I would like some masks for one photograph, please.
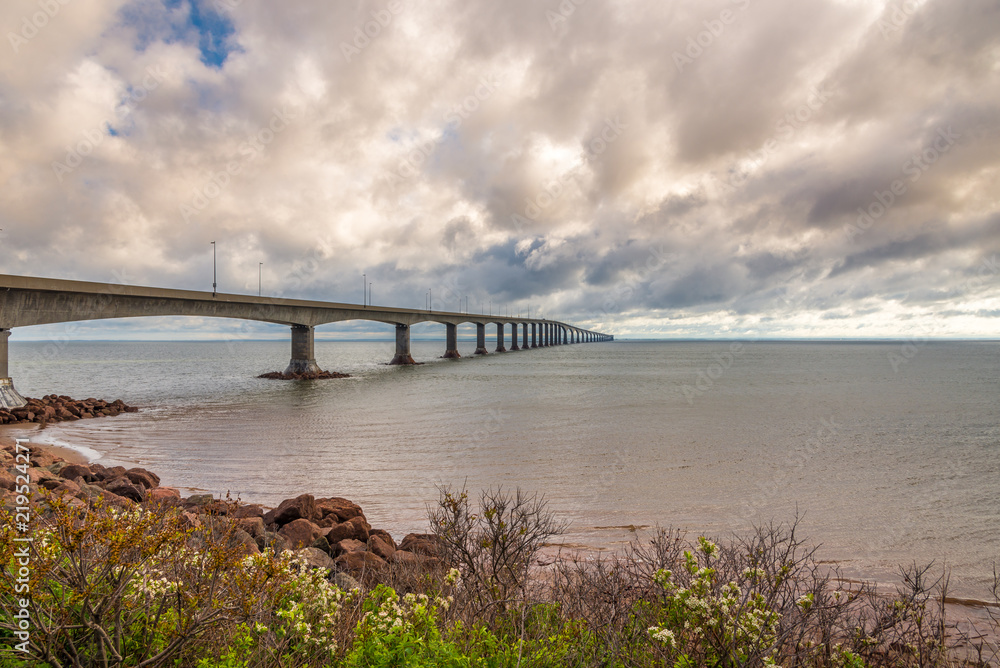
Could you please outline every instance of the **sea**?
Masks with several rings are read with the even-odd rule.
[[[845,576],[891,583],[903,565],[932,563],[950,572],[952,595],[985,601],[1000,554],[1000,341],[621,341],[572,345],[474,357],[474,337],[459,340],[460,360],[444,360],[443,330],[440,339],[412,342],[416,367],[390,367],[394,341],[316,341],[316,357],[322,368],[352,374],[347,379],[295,382],[258,379],[256,375],[285,368],[290,353],[288,341],[148,342],[11,342],[10,372],[21,394],[122,399],[141,411],[109,418],[54,424],[30,433],[33,440],[71,447],[106,465],[142,466],[159,474],[164,485],[271,505],[302,493],[349,498],[362,505],[370,522],[397,536],[428,530],[427,514],[443,489],[466,489],[473,495],[497,487],[542,495],[567,530],[555,543],[588,554],[613,552],[663,526],[725,539],[763,525],[797,523],[797,535],[818,547],[817,558],[838,566]]]

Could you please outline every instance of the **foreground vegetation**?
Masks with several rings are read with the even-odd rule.
[[[29,599],[17,585],[19,543],[10,517],[0,518],[0,561],[7,566],[0,581],[0,666],[189,666],[199,668],[334,666],[553,666],[818,666],[827,667],[987,665],[998,661],[996,616],[986,636],[951,625],[945,617],[946,578],[930,578],[930,568],[905,568],[895,596],[878,595],[870,584],[841,581],[796,535],[796,525],[760,527],[750,535],[724,542],[700,538],[690,542],[679,532],[664,528],[613,559],[559,559],[544,569],[536,564],[542,548],[563,530],[540,498],[519,492],[487,491],[473,504],[466,492],[443,491],[431,518],[442,567],[394,566],[363,577],[359,587],[348,592],[333,584],[325,569],[312,569],[294,552],[250,554],[235,536],[235,524],[219,518],[194,529],[180,512],[166,507],[81,507],[50,496],[35,502],[45,517],[30,546]],[[30,637],[26,642],[12,613],[25,601],[30,611]]]

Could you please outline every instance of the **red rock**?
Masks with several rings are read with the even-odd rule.
[[[368,550],[377,556],[388,561],[396,551],[396,548],[381,535],[370,535],[368,542]]]
[[[352,539],[367,543],[369,536],[369,532],[363,519],[359,517],[356,517],[347,522],[343,522],[332,527],[325,534],[330,544],[333,545],[345,539]]]
[[[276,524],[280,526],[291,522],[298,519],[304,519],[309,520],[316,515],[316,507],[315,498],[309,494],[304,494],[292,499],[287,499],[281,502],[277,508],[269,512],[264,515],[264,520],[267,525]]]
[[[395,541],[392,537],[387,531],[380,529],[370,529],[370,536],[379,536],[383,538],[394,550],[399,548],[398,547]]]
[[[314,568],[323,568],[329,570],[333,570],[334,564],[333,560],[324,552],[320,549],[312,547],[307,547],[298,551],[297,554],[304,558],[307,564]]]
[[[262,506],[258,504],[248,504],[239,506],[232,514],[233,517],[242,519],[245,518],[252,518],[263,517],[264,514]]]
[[[85,482],[92,482],[96,480],[96,477],[92,471],[90,466],[78,464],[70,464],[59,470],[59,475],[66,479],[74,479],[77,477],[82,477]]]
[[[347,571],[351,576],[359,580],[363,580],[372,581],[377,575],[383,571],[386,566],[386,562],[378,556],[366,551],[367,552],[348,552],[336,558],[334,563],[339,569]]]
[[[437,557],[439,554],[439,543],[437,537],[433,534],[419,534],[411,533],[404,537],[403,541],[399,545],[399,550],[432,557]]]
[[[367,545],[360,541],[352,539],[346,539],[338,542],[335,546],[331,544],[331,553],[335,552],[339,555],[352,552],[360,552],[367,551]]]
[[[69,480],[63,480],[60,485],[52,489],[53,495],[58,496],[66,496],[66,495],[80,499],[85,499],[86,495],[78,484]]]
[[[16,479],[14,475],[4,470],[0,470],[0,490],[14,490],[16,486]]]
[[[252,517],[250,518],[239,518],[235,520],[240,528],[254,538],[257,538],[265,535],[266,529],[262,517]]]
[[[164,499],[181,499],[181,494],[180,490],[174,487],[157,487],[146,492],[146,498],[150,501],[161,501]]]
[[[126,477],[134,484],[143,484],[147,490],[153,489],[159,486],[160,480],[159,476],[145,469],[139,468],[132,468],[125,472]]]
[[[190,528],[198,529],[201,528],[202,524],[201,520],[198,515],[189,511],[182,511],[182,517],[186,526]]]
[[[316,507],[320,514],[320,520],[332,514],[336,516],[339,522],[344,522],[358,516],[364,517],[361,507],[354,503],[346,499],[338,497],[316,499]]]
[[[165,503],[173,505],[179,502],[181,498],[179,490],[171,487],[157,487],[146,492],[146,503]]]
[[[108,491],[119,496],[129,499],[140,504],[145,498],[145,493],[140,487],[133,484],[128,478],[122,476],[103,482],[102,486]]]
[[[282,526],[278,533],[287,540],[291,549],[297,549],[311,545],[321,533],[322,529],[307,519],[298,518]]]
[[[253,537],[244,531],[237,529],[233,534],[230,543],[241,548],[243,556],[247,556],[260,553],[259,547]]]
[[[133,508],[135,503],[131,500],[103,489],[102,494],[89,496],[89,501],[92,506],[100,500],[104,507],[117,507],[129,509]]]

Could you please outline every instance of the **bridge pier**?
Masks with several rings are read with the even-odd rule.
[[[504,341],[504,323],[497,323],[497,346],[495,352],[506,352]]]
[[[305,325],[292,325],[291,330],[291,358],[289,364],[284,373],[288,375],[294,373],[318,373],[322,372],[315,359],[314,348],[314,327]]]
[[[518,351],[521,349],[518,344],[518,323],[511,323],[512,335],[512,345],[510,349],[512,351]]]
[[[456,359],[461,357],[457,349],[457,325],[446,323],[446,351],[443,358],[450,359]]]
[[[531,323],[531,349],[538,349],[538,330],[537,323]]]
[[[486,348],[485,339],[486,325],[483,323],[477,323],[477,348],[474,354],[477,355],[487,355],[488,351]]]
[[[522,349],[530,349],[530,346],[528,328],[529,327],[528,323],[522,323]]]
[[[6,329],[0,329],[0,408],[10,409],[20,407],[26,405],[26,400],[15,390],[12,379],[9,377],[8,362],[8,339],[11,335],[11,331]]]
[[[395,355],[389,365],[412,365],[416,364],[411,355],[410,348],[410,329],[409,325],[396,323],[396,348]]]

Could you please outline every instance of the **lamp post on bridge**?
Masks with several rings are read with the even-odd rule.
[[[363,306],[367,306],[366,293],[367,286],[368,282],[367,283],[366,273],[363,273]]]
[[[259,275],[258,296],[262,296],[262,268],[263,262],[259,262]]]
[[[213,246],[213,297],[215,297],[217,292],[217,266],[216,241],[211,241],[211,245]]]

